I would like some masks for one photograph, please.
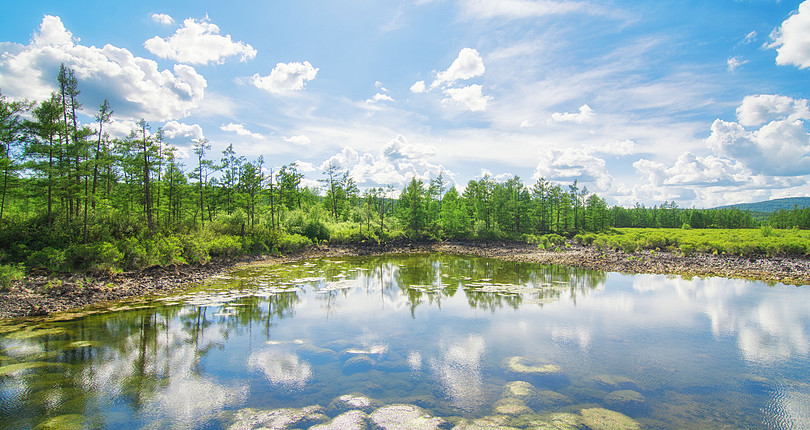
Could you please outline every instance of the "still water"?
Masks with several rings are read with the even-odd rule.
[[[810,293],[805,287],[771,286],[751,281],[620,274],[436,254],[317,260],[274,266],[249,266],[215,279],[198,288],[168,297],[124,302],[40,320],[0,321],[0,428],[258,428],[531,428],[756,428],[793,429],[810,428]]]

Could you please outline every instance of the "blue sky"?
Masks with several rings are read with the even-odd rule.
[[[189,154],[192,141],[204,137],[212,142],[214,160],[228,144],[251,160],[262,154],[269,169],[296,161],[314,186],[329,161],[348,170],[362,187],[390,184],[400,189],[414,175],[425,180],[441,173],[460,187],[487,173],[500,180],[516,174],[529,186],[540,176],[566,185],[575,179],[613,204],[677,202],[681,207],[704,207],[810,194],[810,137],[809,133],[810,1],[583,1],[496,0],[155,2],[6,2],[0,25],[0,92],[9,97],[43,100],[55,87],[59,63],[75,69],[87,115],[97,110],[104,97],[113,105],[115,123],[106,127],[113,136],[125,136],[140,117],[148,120],[154,132],[159,126],[181,154]]]

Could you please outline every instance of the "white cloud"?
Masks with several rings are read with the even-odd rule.
[[[470,48],[463,48],[447,70],[438,73],[436,79],[430,88],[434,88],[446,83],[451,84],[459,80],[464,80],[483,75],[485,68],[483,60],[477,50]]]
[[[347,146],[339,153],[325,160],[320,166],[320,170],[324,170],[331,164],[338,168],[349,172],[352,178],[360,185],[374,187],[379,186],[392,185],[398,188],[404,187],[411,178],[426,180],[437,177],[440,173],[444,175],[445,179],[452,180],[453,174],[441,165],[429,161],[435,154],[435,148],[429,145],[409,143],[406,138],[400,135],[383,146],[377,156],[370,153],[361,154],[352,148]]]
[[[738,121],[744,126],[758,126],[770,121],[782,119],[791,121],[799,119],[810,119],[810,108],[808,108],[808,101],[804,99],[794,99],[786,96],[774,95],[749,95],[744,98],[743,101],[736,111]]]
[[[757,40],[758,34],[756,31],[750,31],[745,37],[743,41],[744,44],[749,44]]]
[[[520,128],[527,128],[532,127],[536,124],[528,120],[523,120],[520,124]]]
[[[765,46],[769,48],[776,48],[777,52],[776,63],[780,65],[795,65],[802,69],[810,67],[810,2],[806,1],[799,5],[798,12],[790,16],[789,18],[782,22],[781,26],[773,31],[770,36],[773,42]]]
[[[699,157],[689,151],[680,155],[672,167],[667,167],[662,163],[641,159],[632,164],[640,172],[647,175],[650,184],[657,186],[697,186],[733,186],[742,185],[749,182],[751,173],[740,164],[731,160],[720,158],[715,156]]]
[[[417,81],[410,87],[410,91],[413,93],[424,93],[426,90],[426,86],[424,81]]]
[[[241,136],[248,136],[254,139],[258,139],[259,140],[264,139],[264,136],[258,133],[252,132],[245,127],[244,124],[237,124],[232,122],[225,125],[223,125],[219,128],[223,131],[233,132]]]
[[[593,11],[594,6],[584,2],[570,1],[534,0],[463,0],[459,3],[463,13],[466,17],[484,19],[499,17],[514,18],[538,17],[576,12],[580,11],[585,12]]]
[[[472,85],[462,88],[449,88],[444,90],[444,93],[450,97],[442,101],[445,102],[453,101],[466,106],[471,111],[485,111],[488,100],[492,100],[492,96],[484,96],[482,93],[482,89],[481,85]]]
[[[170,121],[164,124],[163,129],[164,137],[171,139],[184,138],[190,141],[204,138],[203,130],[200,125],[196,124],[190,125],[174,121]]]
[[[371,98],[366,100],[366,103],[371,104],[373,104],[381,102],[392,102],[395,100],[387,94],[377,93]]]
[[[287,142],[292,143],[296,145],[305,146],[310,144],[311,140],[308,136],[304,135],[296,135],[283,139]]]
[[[244,62],[255,57],[257,52],[252,46],[243,42],[234,42],[229,35],[223,36],[219,34],[220,29],[206,18],[199,20],[189,18],[184,21],[183,25],[171,36],[166,39],[156,36],[144,42],[144,46],[147,50],[161,58],[170,59],[181,63],[192,64],[206,64],[211,63],[222,64],[227,57],[240,56],[240,61]]]
[[[583,104],[579,109],[578,113],[553,113],[551,117],[552,121],[557,122],[566,122],[581,123],[589,121],[594,115],[592,108],[586,104]]]
[[[170,15],[166,14],[153,13],[150,18],[155,22],[162,25],[170,25],[175,23],[175,21]]]
[[[268,76],[261,76],[257,73],[251,78],[251,82],[258,88],[263,89],[275,94],[283,93],[302,90],[306,82],[315,79],[319,69],[312,66],[307,60],[302,63],[298,62],[284,63],[278,63]]]
[[[627,140],[619,141],[618,140],[599,146],[591,147],[592,152],[620,156],[624,156],[632,154],[635,152],[636,143],[631,140]]]
[[[736,69],[745,64],[749,61],[741,58],[742,57],[737,56],[735,57],[728,58],[727,63],[728,70],[733,73]]]
[[[712,124],[710,136],[705,140],[718,156],[739,160],[755,172],[775,176],[790,176],[807,175],[810,170],[810,136],[805,129],[803,122],[798,120],[793,121],[787,120],[772,121],[764,125],[758,130],[748,131],[740,123],[726,122],[718,119]]]
[[[539,162],[532,177],[533,182],[542,177],[555,182],[571,182],[576,179],[582,184],[601,192],[609,190],[614,185],[614,179],[607,171],[604,160],[593,155],[588,150],[568,148],[564,150],[556,149],[542,150],[539,155]]]
[[[10,97],[44,100],[56,89],[56,77],[61,63],[74,70],[82,95],[82,100],[87,109],[93,111],[106,97],[114,110],[117,118],[126,119],[169,120],[183,117],[201,104],[207,84],[206,80],[188,65],[174,65],[173,71],[159,70],[155,61],[134,56],[128,50],[107,45],[100,48],[83,46],[74,41],[72,33],[65,29],[59,17],[46,15],[28,45],[18,47],[17,52],[4,54],[0,59],[0,88]]]

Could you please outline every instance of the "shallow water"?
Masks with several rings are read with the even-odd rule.
[[[510,427],[529,428],[559,412],[586,415],[583,410],[603,408],[625,414],[643,428],[810,428],[810,303],[806,287],[771,286],[751,281],[620,274],[434,254],[322,260],[237,270],[192,291],[153,300],[129,301],[39,320],[8,320],[0,323],[0,428],[223,428],[239,422],[235,411],[289,409],[321,404],[328,419],[354,407],[368,412],[390,404],[415,404],[434,417],[442,417],[447,428],[483,417],[503,416],[512,397],[503,393],[511,381],[529,381],[533,396],[508,414]],[[335,399],[350,394],[371,404],[350,407]]]

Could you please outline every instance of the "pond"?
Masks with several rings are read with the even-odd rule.
[[[654,275],[629,275],[438,254],[418,254],[314,260],[273,266],[247,266],[188,291],[168,297],[127,301],[37,320],[0,321],[0,427],[11,429],[46,428],[200,428],[431,429],[516,428],[599,429],[671,428],[810,428],[810,302],[806,288],[718,278],[692,279]]]

